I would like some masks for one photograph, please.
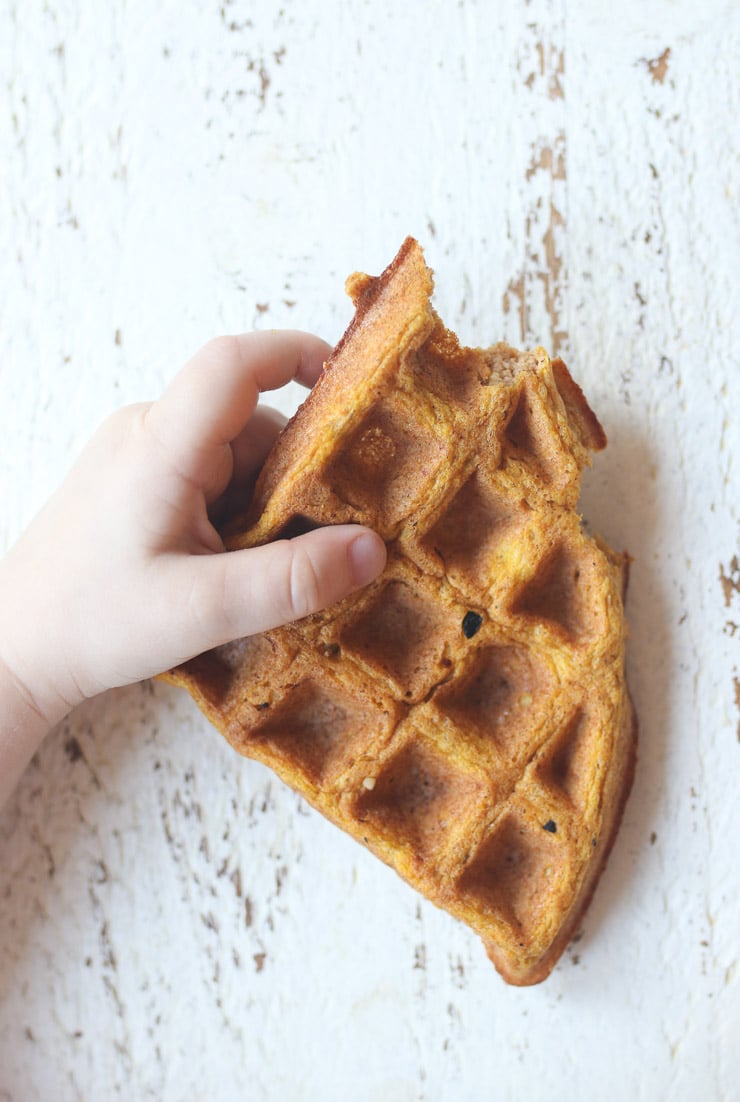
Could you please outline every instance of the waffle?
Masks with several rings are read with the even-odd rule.
[[[376,582],[330,608],[297,623],[223,646],[170,671],[169,679],[187,688],[201,709],[239,752],[265,763],[321,812],[386,862],[423,895],[473,928],[505,981],[523,986],[544,980],[577,928],[613,841],[633,774],[636,726],[624,678],[626,558],[585,533],[576,510],[582,468],[607,439],[562,360],[497,344],[486,350],[465,348],[443,325],[430,304],[432,277],[417,242],[409,238],[381,277],[354,275],[347,282],[357,313],[308,399],[283,431],[261,473],[248,513],[227,544],[236,549],[296,535],[322,524],[358,522],[374,527],[388,544],[388,565]]]

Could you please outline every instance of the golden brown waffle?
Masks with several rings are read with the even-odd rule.
[[[315,389],[282,434],[262,471],[248,517],[230,547],[249,547],[328,523],[361,522],[375,528],[388,544],[388,567],[375,583],[320,614],[204,654],[171,673],[239,752],[264,762],[330,819],[368,847],[425,896],[473,927],[506,981],[525,985],[545,979],[576,928],[610,849],[632,778],[636,729],[625,683],[623,594],[627,559],[585,534],[575,511],[582,467],[607,440],[563,362],[500,344],[486,350],[463,348],[431,309],[432,278],[416,241],[408,238],[390,267],[377,279],[356,275],[347,282],[357,313]]]

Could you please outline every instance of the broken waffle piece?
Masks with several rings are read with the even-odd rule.
[[[607,440],[566,366],[540,348],[522,353],[502,343],[487,349],[464,348],[431,308],[432,278],[417,242],[409,238],[381,277],[353,276],[347,283],[357,311],[314,390],[281,435],[263,468],[245,521],[229,539],[230,548],[250,547],[325,524],[357,522],[372,526],[388,544],[384,574],[366,589],[300,622],[216,649],[170,672],[238,751],[265,763],[332,821],[368,847],[426,897],[472,927],[506,982],[522,985],[543,981],[578,927],[614,839],[634,771],[636,726],[624,677],[626,558],[585,534],[576,511],[582,468]]]

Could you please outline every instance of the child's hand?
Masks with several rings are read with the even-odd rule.
[[[228,553],[209,517],[223,496],[248,483],[274,441],[282,419],[273,411],[256,409],[259,392],[280,387],[295,377],[308,386],[316,382],[329,349],[320,339],[296,332],[268,332],[213,340],[178,374],[159,402],[122,408],[102,425],[67,478],[0,566],[0,706],[4,685],[12,684],[44,725],[53,725],[75,704],[107,688],[144,679],[225,641],[296,619],[336,601],[376,577],[386,561],[383,540],[365,528],[346,525],[316,530],[289,541]]]

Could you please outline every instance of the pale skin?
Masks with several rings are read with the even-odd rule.
[[[158,401],[125,407],[103,422],[62,484],[0,564],[0,807],[48,731],[83,701],[107,689],[144,680],[214,646],[297,619],[333,603],[373,580],[385,566],[386,548],[378,535],[355,524],[329,527],[253,549],[227,552],[215,525],[226,507],[244,499],[283,422],[278,413],[258,405],[260,393],[279,388],[294,378],[310,388],[317,380],[330,350],[324,342],[306,333],[277,331],[218,338],[201,349],[178,374]]]

